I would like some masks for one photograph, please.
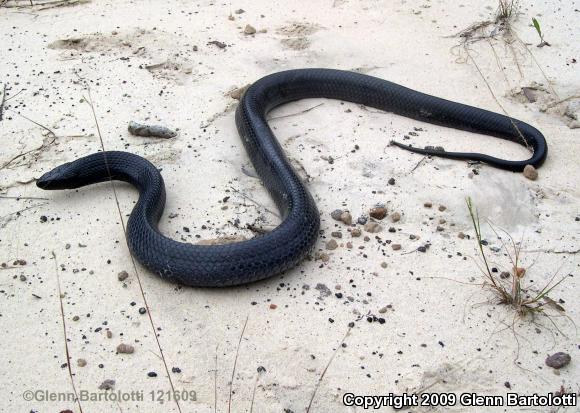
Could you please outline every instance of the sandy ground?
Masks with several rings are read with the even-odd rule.
[[[574,99],[545,111],[548,104],[580,93],[578,2],[523,1],[513,28],[519,39],[508,45],[501,36],[472,43],[468,49],[477,67],[453,35],[476,22],[492,18],[497,2],[469,0],[368,1],[340,0],[283,2],[145,1],[86,1],[66,7],[28,6],[26,2],[0,2],[0,92],[6,84],[3,119],[0,123],[0,263],[0,331],[2,338],[0,381],[3,411],[164,412],[307,412],[324,412],[356,412],[364,409],[343,406],[342,394],[375,395],[421,391],[498,395],[580,391],[578,323],[580,308],[577,252],[580,248],[579,133],[573,122]],[[313,258],[284,275],[245,287],[222,289],[185,288],[165,282],[138,265],[132,266],[111,186],[104,184],[74,191],[45,193],[35,187],[33,178],[59,164],[99,150],[100,144],[88,99],[92,99],[106,150],[126,150],[145,156],[161,168],[167,184],[168,200],[161,231],[187,243],[230,236],[253,237],[247,223],[267,229],[278,223],[273,204],[253,172],[233,125],[236,101],[227,93],[272,72],[300,67],[328,67],[360,71],[435,95],[509,114],[542,129],[551,149],[537,181],[486,166],[420,156],[387,146],[390,139],[410,135],[411,143],[494,154],[505,158],[526,159],[526,150],[512,143],[422,123],[347,103],[319,100],[301,101],[275,110],[271,124],[293,163],[299,168],[321,211],[322,233]],[[493,303],[494,296],[480,285],[476,242],[458,234],[474,235],[464,201],[471,195],[483,216],[521,239],[525,284],[539,290],[559,268],[559,276],[570,276],[549,295],[566,310],[545,306],[551,317],[517,318],[513,309]],[[347,226],[330,218],[334,209],[348,209],[356,219],[378,203],[402,215],[401,221],[381,220],[382,232],[351,238]],[[94,394],[138,392],[143,401],[49,401],[45,395],[75,391]],[[126,131],[130,120],[166,125],[178,130],[178,137],[168,140],[134,137]],[[510,266],[500,243],[484,225],[489,259],[500,269]],[[138,196],[132,187],[116,185],[121,211],[126,219]],[[518,407],[467,407],[415,408],[411,411],[529,411]],[[570,354],[572,362],[558,371],[544,365],[547,355],[560,351]],[[537,48],[538,35],[530,24],[532,15],[538,17],[550,47]],[[335,231],[342,233],[337,250],[324,249]],[[121,342],[135,347],[133,354],[117,354]],[[529,102],[520,89],[531,86],[537,102]],[[111,390],[98,390],[105,380],[115,380]],[[534,411],[579,411],[537,406]],[[169,400],[171,385],[182,401]],[[120,271],[128,271],[128,279],[118,281]],[[249,23],[258,33],[243,34]],[[429,243],[425,254],[416,250]],[[389,244],[402,244],[397,252]]]

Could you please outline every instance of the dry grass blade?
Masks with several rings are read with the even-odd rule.
[[[58,294],[60,306],[64,337],[66,360],[67,358],[66,364],[67,364],[69,376],[76,401],[78,405],[80,413],[84,413],[80,402],[74,381],[72,371],[70,360],[71,359],[69,350],[68,345],[68,340],[66,328],[66,323],[64,313],[64,308],[62,298],[62,293],[60,283],[60,278],[58,264],[55,252],[52,250],[52,255],[55,265],[55,269],[57,282]]]
[[[346,333],[329,360],[323,371],[319,377],[312,395],[305,413],[309,413],[318,390],[325,375],[336,355],[349,334],[352,328],[353,327],[349,327]]]
[[[232,396],[233,390],[233,385],[236,367],[242,340],[244,335],[247,324],[249,318],[249,314],[246,318],[239,340],[234,361],[230,383],[229,395],[228,406],[228,413],[232,412],[231,411]]]
[[[175,389],[163,351],[159,339],[150,309],[144,290],[140,275],[134,258],[130,253],[130,257],[144,305],[146,309],[151,328],[156,342],[172,393],[175,394]],[[107,171],[109,176],[109,181],[111,185],[117,209],[125,239],[127,239],[127,234],[125,220],[122,213],[116,189],[115,183],[112,176],[106,155],[104,157]],[[99,124],[93,102],[89,85],[79,76],[84,85],[87,90],[88,96],[88,100],[83,97],[84,101],[89,105],[94,119],[102,151],[106,152]],[[179,413],[182,411],[178,398],[173,398]]]

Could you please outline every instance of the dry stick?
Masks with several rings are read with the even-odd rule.
[[[316,105],[298,112],[290,114],[278,116],[276,117],[272,117],[266,120],[269,121],[285,118],[290,117],[291,117],[306,113],[310,111],[323,105],[325,104],[323,103],[321,103]]]
[[[70,360],[71,359],[68,346],[68,342],[64,312],[60,282],[58,266],[56,255],[54,251],[52,251],[52,256],[54,260],[58,291],[63,328],[65,348],[65,350],[69,375],[76,401],[77,401],[80,413],[84,413],[78,396],[73,377]]]
[[[7,86],[5,83],[3,86],[3,90],[2,99],[0,102],[0,121],[4,120],[3,119],[3,116],[4,106],[6,99],[6,94]]]
[[[249,316],[249,314],[246,318],[242,331],[240,335],[238,346],[236,351],[236,355],[234,361],[230,383],[229,399],[228,404],[228,413],[232,412],[231,411],[232,394],[234,377],[240,348],[243,337],[247,324]]]
[[[256,205],[262,208],[267,212],[279,218],[281,218],[281,216],[263,205],[259,203],[247,195],[240,191],[232,187],[230,187],[231,190],[240,195],[244,198],[250,201]]]
[[[85,83],[88,92],[89,100],[85,98],[91,109],[96,126],[99,139],[103,153],[106,167],[115,200],[123,231],[125,235],[125,239],[127,239],[127,235],[124,217],[123,216],[117,194],[115,184],[113,180],[109,164],[107,158],[103,140],[91,95],[90,87]],[[156,342],[161,355],[161,357],[170,385],[173,394],[175,394],[175,390],[164,354],[157,334],[156,329],[144,291],[140,277],[134,257],[130,253],[131,260],[136,276],[142,297]],[[181,409],[178,398],[174,398],[178,411],[181,413]]]
[[[314,399],[322,381],[327,371],[336,355],[349,334],[352,328],[353,327],[349,327],[346,333],[334,352],[333,353],[330,359],[319,378],[317,382],[313,393],[308,406],[305,413],[309,413],[313,403]]]

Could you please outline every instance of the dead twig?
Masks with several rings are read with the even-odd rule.
[[[298,112],[290,114],[273,117],[272,117],[266,120],[270,121],[285,118],[291,117],[306,113],[310,111],[323,105],[325,104],[323,103],[321,103],[316,105]]]
[[[262,208],[267,212],[281,219],[280,215],[261,204],[242,192],[232,187],[230,187],[231,190],[246,199],[250,201],[256,205]]]
[[[0,123],[3,119],[4,105],[6,100],[6,96],[7,84],[4,84],[3,86],[3,90],[2,99],[0,102]]]

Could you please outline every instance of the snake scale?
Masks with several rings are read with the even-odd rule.
[[[262,78],[251,85],[240,100],[235,117],[238,131],[252,164],[281,212],[282,222],[273,231],[249,240],[223,245],[197,245],[175,241],[161,234],[158,229],[158,222],[164,209],[166,196],[163,178],[156,167],[144,158],[127,152],[110,151],[98,152],[59,166],[37,179],[37,187],[44,189],[71,189],[112,179],[125,181],[138,188],[140,195],[127,223],[126,234],[130,251],[144,266],[162,277],[190,286],[221,287],[248,283],[278,274],[295,266],[303,260],[313,247],[319,234],[320,218],[315,202],[290,164],[267,122],[266,114],[276,106],[306,98],[326,98],[348,101],[434,124],[503,138],[525,146],[533,152],[531,158],[523,161],[509,161],[478,153],[464,153],[418,148],[394,142],[392,144],[414,152],[435,156],[484,162],[494,167],[512,171],[522,171],[527,164],[539,167],[547,156],[547,145],[544,137],[538,130],[524,122],[499,114],[425,94],[382,79],[353,72],[329,69],[297,69],[275,73]]]

